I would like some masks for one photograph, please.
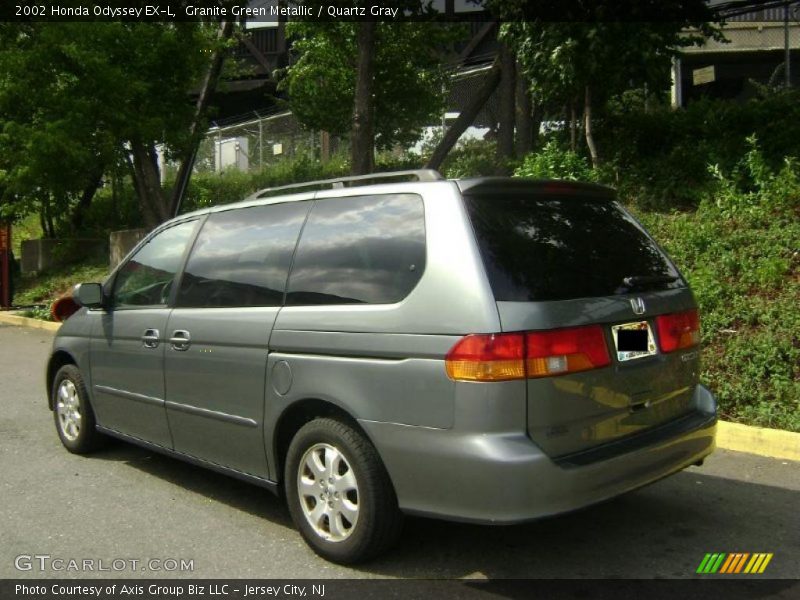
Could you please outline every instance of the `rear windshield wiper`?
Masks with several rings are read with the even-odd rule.
[[[636,275],[632,276],[623,277],[623,283],[626,287],[631,288],[637,287],[648,284],[671,283],[677,280],[678,276],[666,275]]]

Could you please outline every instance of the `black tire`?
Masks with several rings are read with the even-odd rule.
[[[107,438],[96,430],[96,422],[84,381],[78,368],[74,365],[69,364],[60,368],[54,378],[52,388],[52,405],[55,424],[58,435],[64,447],[69,451],[76,454],[83,454],[91,452],[103,446]],[[62,418],[62,414],[77,414],[77,418]],[[74,429],[69,426],[69,420],[77,424]],[[72,401],[72,411],[67,408]],[[65,404],[65,409],[61,409],[60,404]]]
[[[402,526],[402,516],[392,484],[376,450],[366,437],[351,425],[333,418],[318,418],[304,425],[293,438],[288,449],[285,467],[285,494],[293,521],[308,545],[321,557],[340,564],[352,564],[373,558],[385,551],[398,540]],[[327,447],[334,449],[345,461],[337,461],[344,471],[336,474],[337,481],[344,482],[350,468],[357,484],[357,490],[344,491],[348,483],[341,483],[341,495],[322,501],[324,477],[317,477],[305,466],[303,480],[309,486],[313,483],[315,494],[304,494],[302,498],[298,486],[301,462],[305,465],[305,457],[315,454],[322,459],[328,455]],[[324,511],[327,503],[331,513],[320,518],[321,527],[314,528],[306,514],[316,507],[319,501]],[[348,527],[344,508],[357,506],[354,522]],[[345,531],[344,538],[337,541],[333,539],[340,531]],[[330,515],[334,515],[337,525],[331,530]],[[328,490],[335,489],[337,484],[332,484]],[[319,531],[327,526],[328,531]]]

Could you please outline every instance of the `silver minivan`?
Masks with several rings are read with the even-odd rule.
[[[671,261],[606,187],[588,184],[493,177],[452,181],[429,170],[317,182],[262,191],[241,202],[185,214],[158,227],[116,268],[104,284],[80,284],[73,293],[81,309],[64,322],[55,339],[45,379],[60,441],[71,453],[95,450],[109,435],[249,481],[285,495],[294,522],[313,550],[329,560],[348,564],[378,555],[399,537],[403,514],[491,524],[511,524],[574,510],[622,494],[698,463],[715,449],[716,401],[699,382],[699,321],[694,295]]]

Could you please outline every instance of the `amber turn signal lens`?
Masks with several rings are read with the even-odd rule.
[[[610,360],[602,327],[597,325],[582,327],[522,333],[468,335],[463,338],[450,350],[445,361],[447,373],[453,380],[472,381],[501,381],[550,376],[593,369],[608,365]]]

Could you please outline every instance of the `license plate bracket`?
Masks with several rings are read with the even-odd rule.
[[[623,362],[644,358],[655,355],[657,350],[652,330],[648,321],[635,321],[611,326],[611,329],[618,361]]]

